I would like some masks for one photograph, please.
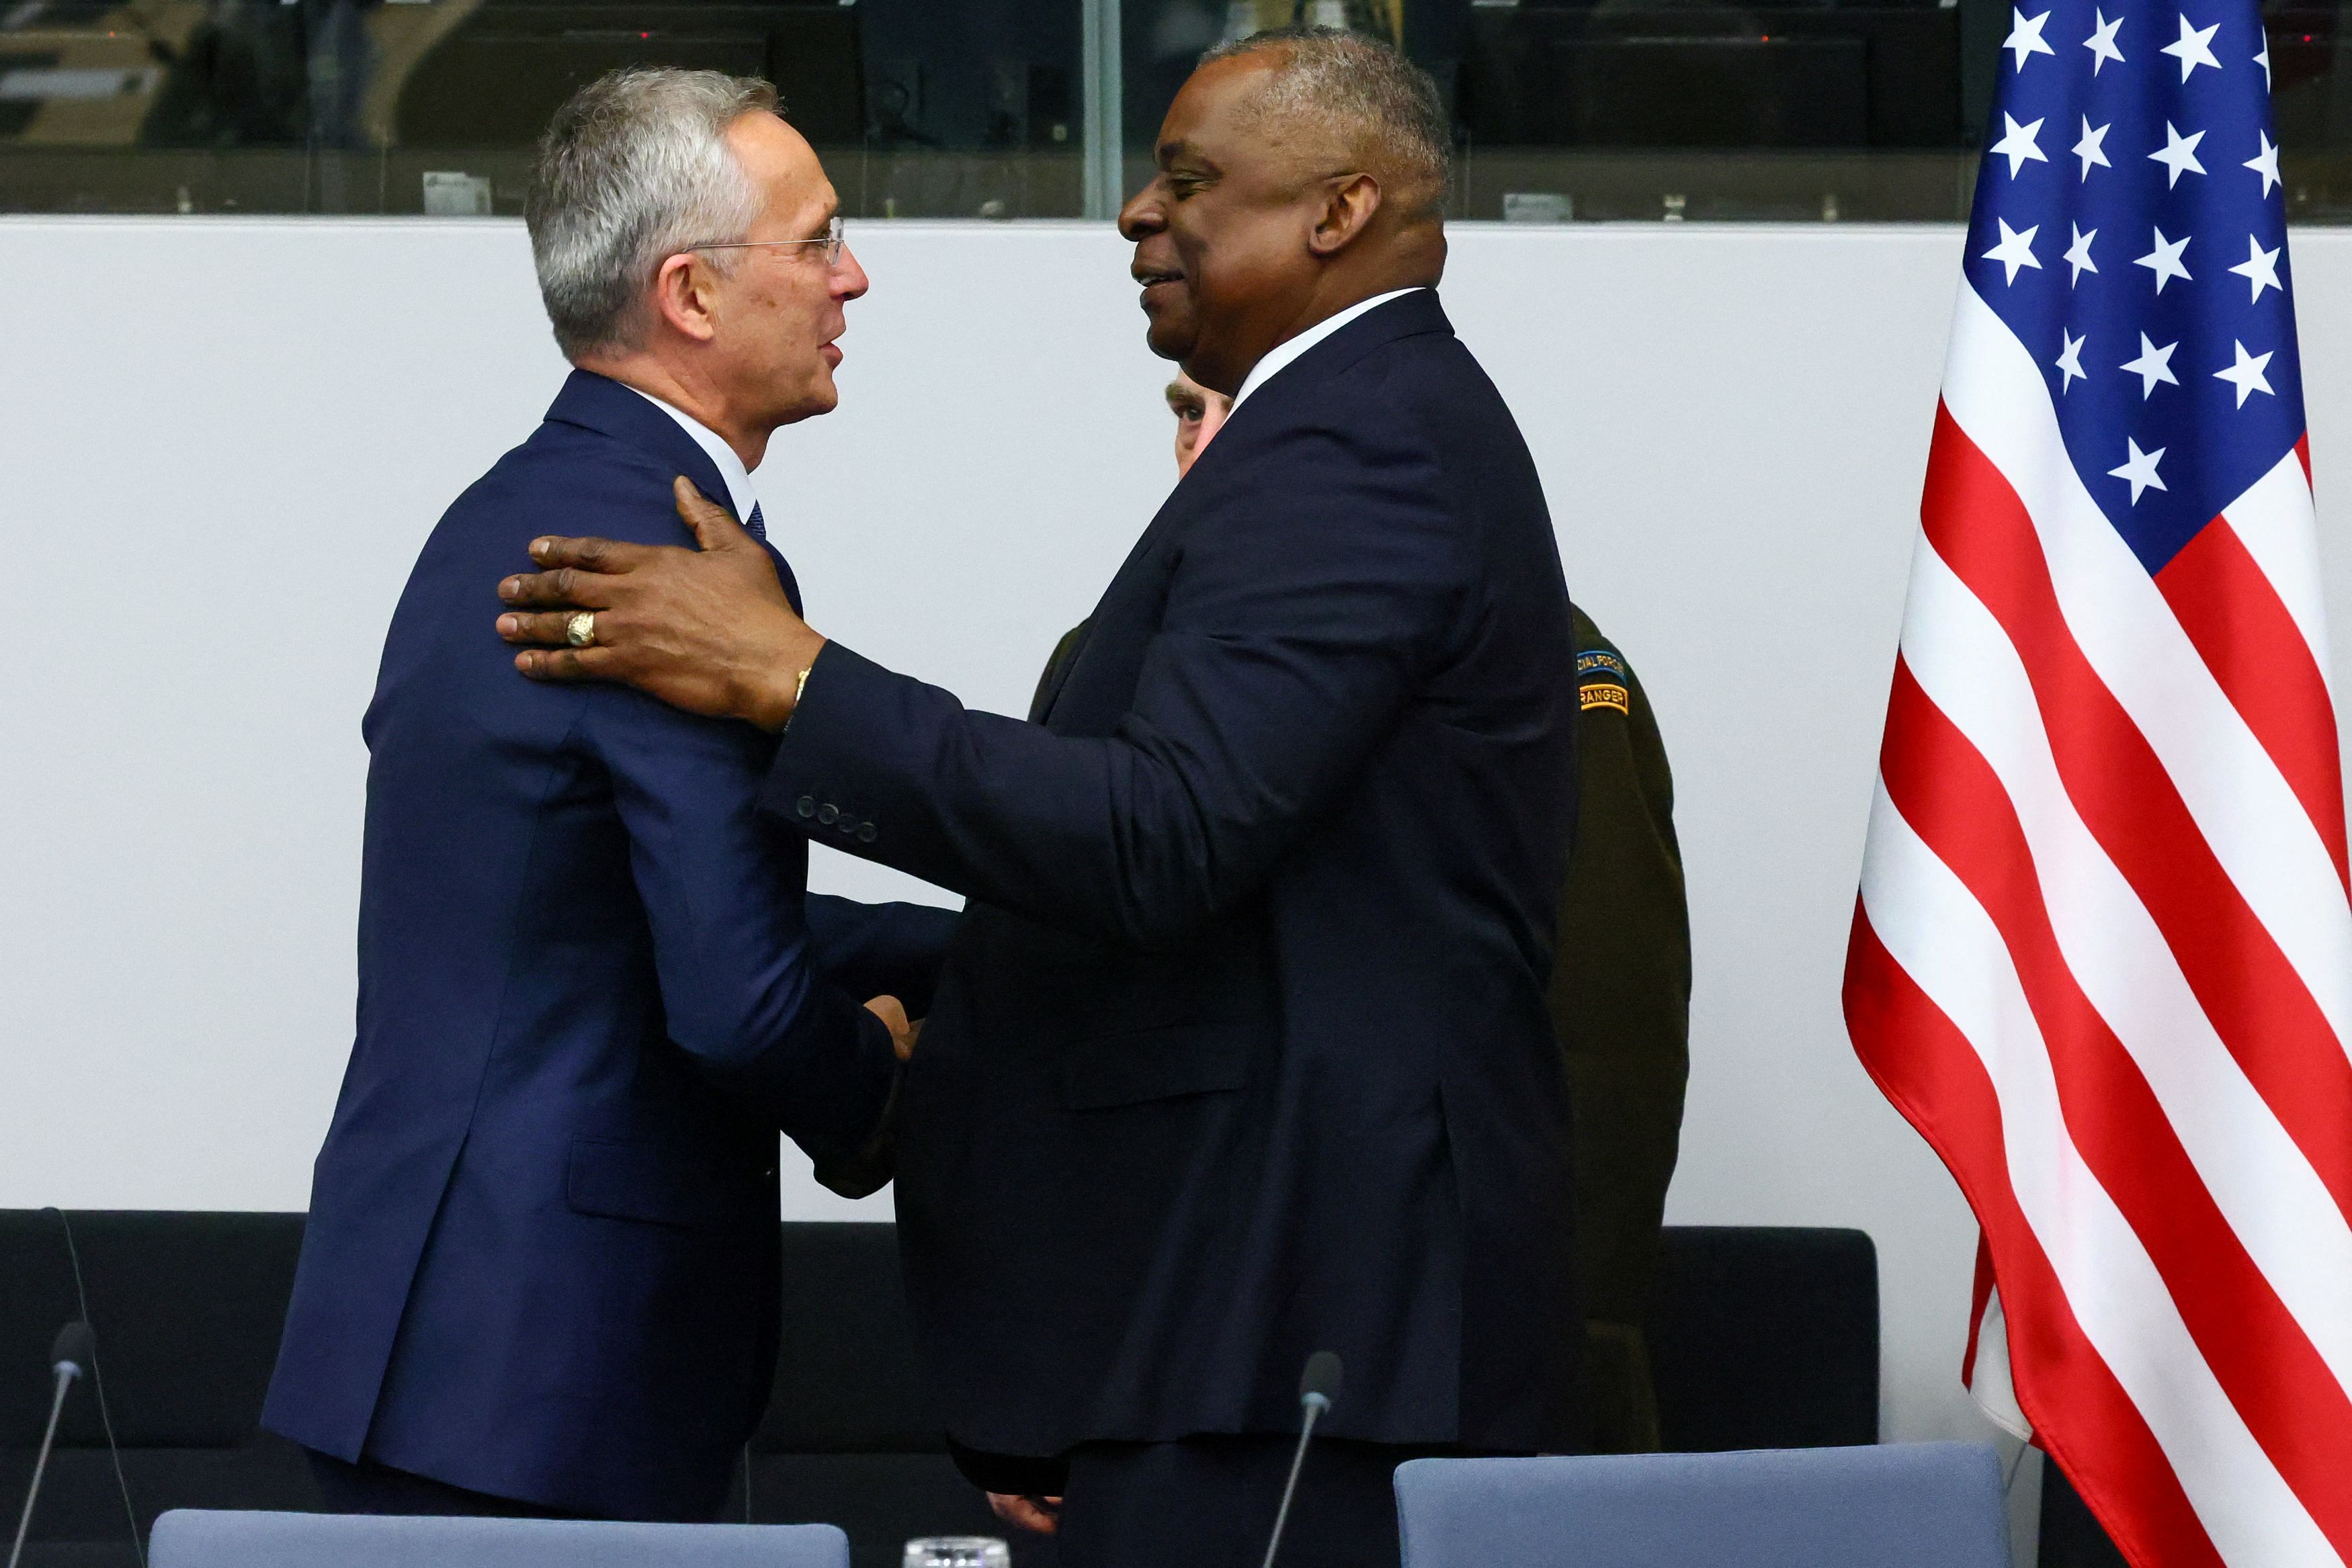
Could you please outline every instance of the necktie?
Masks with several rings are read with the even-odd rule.
[[[754,538],[764,542],[768,537],[760,505],[756,500],[745,523],[746,529]]]

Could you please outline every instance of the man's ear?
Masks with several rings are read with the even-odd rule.
[[[1323,209],[1308,237],[1311,250],[1320,257],[1337,255],[1368,226],[1381,204],[1382,193],[1377,179],[1368,173],[1356,173],[1337,177],[1329,183]]]
[[[673,329],[692,340],[708,342],[716,333],[715,303],[710,269],[691,253],[678,253],[667,257],[654,277],[652,291],[653,305],[658,316]]]

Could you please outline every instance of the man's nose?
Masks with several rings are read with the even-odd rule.
[[[869,280],[854,253],[845,244],[832,273],[832,294],[845,301],[861,298],[870,287]]]
[[[1123,207],[1118,220],[1118,233],[1130,242],[1139,241],[1150,235],[1160,232],[1165,226],[1165,214],[1159,181],[1155,179],[1136,193]]]

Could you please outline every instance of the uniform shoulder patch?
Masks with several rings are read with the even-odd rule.
[[[1621,657],[1606,650],[1591,650],[1579,653],[1576,661],[1581,712],[1605,707],[1630,716],[1629,674]]]
[[[1598,674],[1603,674],[1623,685],[1627,679],[1626,666],[1619,656],[1605,649],[1580,651],[1576,659],[1577,672],[1580,679]]]

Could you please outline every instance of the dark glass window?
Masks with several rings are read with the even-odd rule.
[[[827,162],[853,217],[1106,217],[1145,174],[1160,116],[1202,50],[1223,39],[1288,24],[1344,26],[1395,41],[1434,75],[1446,99],[1460,154],[1454,214],[1477,220],[1964,218],[2011,0],[862,0],[752,4],[680,0],[0,0],[0,212],[518,213],[535,138],[556,104],[579,83],[624,63],[672,64],[769,77]],[[2303,221],[2352,220],[2352,5],[2274,5],[2266,11],[2291,213]]]
[[[519,214],[534,143],[556,106],[578,85],[624,64],[661,64],[765,77],[778,84],[792,120],[824,154],[851,215],[1075,215],[1080,211],[1080,11],[1077,0],[875,0],[751,4],[695,0],[0,0],[0,211]]]

